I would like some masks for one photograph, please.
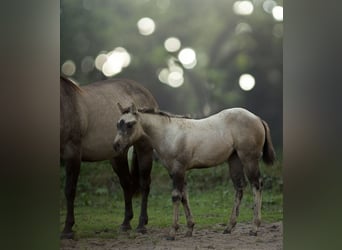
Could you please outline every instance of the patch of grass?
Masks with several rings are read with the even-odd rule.
[[[124,215],[124,205],[122,192],[118,178],[108,162],[82,163],[75,204],[75,216],[76,222],[74,229],[80,238],[88,237],[111,238],[116,237]],[[234,200],[235,191],[229,178],[229,174],[227,164],[217,167],[198,170],[192,170],[187,173],[187,179],[190,204],[197,228],[211,227],[218,224],[227,223]],[[147,227],[162,228],[170,227],[172,221],[171,180],[163,166],[155,162],[152,171],[152,181],[148,207],[149,223]],[[265,184],[263,194],[262,217],[263,222],[275,222],[283,219],[283,203],[281,169],[281,162],[279,161],[272,167],[260,166]],[[245,190],[243,199],[240,208],[239,222],[251,222],[253,215],[253,195],[249,185]],[[66,211],[66,204],[63,190],[65,178],[64,169],[61,169],[60,229],[63,229]],[[133,201],[134,217],[131,222],[133,228],[137,227],[140,210],[140,197],[135,197]],[[186,226],[185,214],[180,206],[180,223],[182,227]],[[129,237],[135,237],[134,231],[129,233]]]

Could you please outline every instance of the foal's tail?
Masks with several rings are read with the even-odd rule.
[[[265,140],[263,148],[263,153],[262,157],[264,162],[268,165],[272,165],[274,163],[276,156],[274,148],[272,143],[270,131],[268,124],[263,120],[261,118],[261,121],[264,127],[265,131]]]

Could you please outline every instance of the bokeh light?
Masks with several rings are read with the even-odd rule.
[[[181,43],[179,39],[175,37],[170,37],[165,40],[164,45],[165,49],[169,52],[175,52],[179,50],[181,46]]]
[[[76,67],[75,63],[71,60],[68,60],[64,62],[61,68],[61,72],[62,71],[64,75],[69,76],[70,76],[74,75],[76,71]]]
[[[281,6],[275,6],[272,10],[272,12],[273,18],[277,21],[283,21],[283,7]]]
[[[104,52],[105,53],[101,53],[96,57],[95,62],[95,67],[99,70],[101,71],[104,63],[105,63],[108,57],[106,53]]]
[[[236,1],[233,6],[233,11],[238,15],[249,15],[253,13],[254,7],[252,3],[253,2],[247,1]]]
[[[118,47],[106,54],[105,53],[101,53],[96,57],[95,62],[95,67],[101,71],[102,71],[105,76],[110,77],[115,75],[121,72],[123,68],[127,67],[130,63],[131,61],[131,57],[129,53],[127,52],[125,48],[121,47]]]
[[[195,51],[191,48],[184,48],[179,52],[178,57],[179,60],[185,68],[190,69],[195,67],[197,63],[196,55]]]
[[[169,69],[168,68],[164,68],[159,72],[158,76],[158,80],[159,78],[160,82],[167,84],[168,84]]]
[[[255,84],[255,79],[252,75],[248,74],[242,74],[239,79],[239,85],[241,89],[245,91],[249,91],[254,88]]]
[[[173,71],[175,72],[171,72],[168,76],[168,82],[169,86],[176,88],[180,87],[183,83],[184,81],[183,74],[179,73],[181,72]]]
[[[183,85],[184,81],[183,72],[184,74],[182,67],[176,64],[173,58],[171,58],[168,63],[168,68],[164,68],[159,71],[158,76],[159,81],[171,87],[176,88],[177,88]]]
[[[237,34],[245,33],[247,32],[251,32],[252,30],[251,26],[247,23],[241,22],[242,23],[238,23],[235,28],[236,35]]]
[[[272,13],[272,9],[278,4],[275,1],[271,0],[265,0],[263,4],[263,7],[264,11],[270,14]]]
[[[153,34],[153,33],[155,30],[155,23],[152,18],[147,17],[143,17],[145,18],[141,18],[137,23],[137,26],[140,34],[146,36]]]
[[[94,60],[91,56],[87,56],[82,60],[81,64],[81,68],[82,72],[87,73],[91,72],[94,68]]]

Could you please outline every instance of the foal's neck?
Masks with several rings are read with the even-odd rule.
[[[155,114],[142,113],[140,117],[141,117],[141,124],[143,129],[147,136],[151,137],[155,137],[166,132],[163,130],[167,129],[167,126],[170,121],[168,120],[171,118],[162,116]]]
[[[141,116],[141,125],[144,131],[144,132],[151,142],[155,149],[158,149],[160,146],[163,147],[169,143],[169,139],[172,135],[172,133],[176,132],[177,122],[174,120],[178,120],[177,119],[166,116],[155,114],[151,114],[143,113]]]

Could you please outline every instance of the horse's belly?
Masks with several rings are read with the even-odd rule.
[[[82,149],[81,153],[83,162],[84,161],[98,161],[107,160],[111,159],[114,155],[112,144],[113,143],[101,141],[98,143],[95,142],[91,143],[86,140],[82,140]]]

